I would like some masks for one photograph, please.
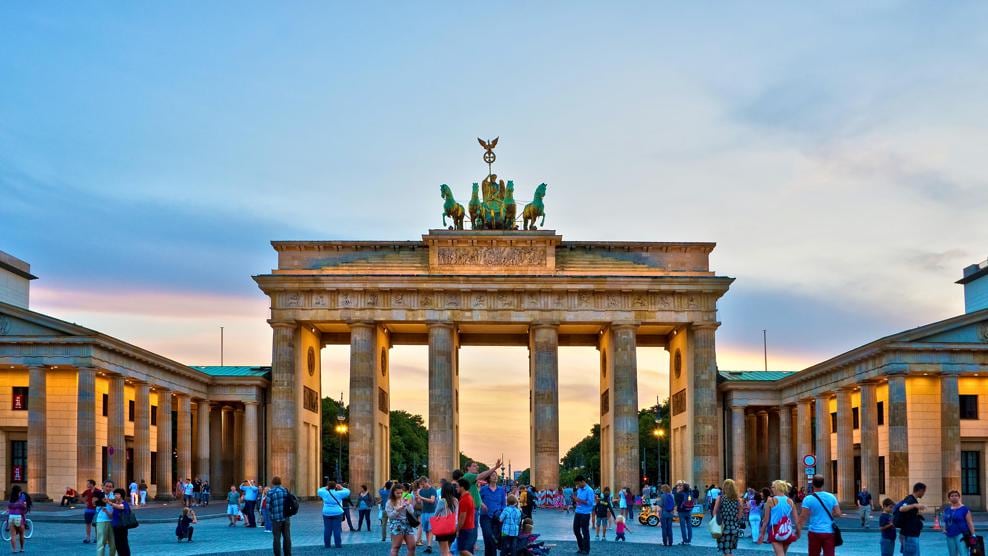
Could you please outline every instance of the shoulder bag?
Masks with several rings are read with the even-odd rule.
[[[819,501],[822,510],[823,508],[831,522],[834,536],[834,546],[842,546],[843,542],[841,530],[834,520],[832,514],[832,510],[828,510],[820,497],[815,493],[810,494]]]
[[[708,528],[711,534],[712,538],[719,539],[723,534],[723,528],[721,523],[720,512],[716,512],[718,513],[708,522]]]

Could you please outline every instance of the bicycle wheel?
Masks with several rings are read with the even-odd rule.
[[[2,530],[0,530],[0,537],[5,541],[9,542],[11,537],[8,522],[5,518],[0,526],[2,526]]]
[[[32,520],[25,518],[24,523],[25,521],[25,531],[24,535],[25,539],[30,539],[33,534],[33,524]]]

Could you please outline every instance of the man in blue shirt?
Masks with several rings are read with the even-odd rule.
[[[813,477],[813,493],[805,497],[802,503],[802,511],[800,515],[801,527],[808,531],[808,556],[820,556],[822,550],[823,556],[835,556],[835,539],[833,529],[834,518],[841,517],[842,513],[836,497],[832,494],[823,490],[824,484],[824,477],[818,474]]]
[[[595,502],[595,495],[593,489],[586,483],[586,479],[582,476],[577,476],[575,480],[576,486],[576,491],[573,498],[575,509],[574,514],[573,529],[578,546],[578,553],[586,555],[590,553],[589,529],[591,516]]]
[[[481,506],[480,523],[484,541],[484,548],[485,556],[496,556],[500,540],[500,528],[499,515],[506,505],[506,493],[503,487],[498,486],[498,478],[496,473],[488,476],[486,486],[480,490]]]
[[[247,480],[241,483],[240,488],[243,494],[244,506],[243,512],[246,516],[248,521],[247,527],[256,528],[255,508],[257,503],[259,490],[252,480]]]
[[[388,517],[386,511],[384,511],[385,506],[390,496],[390,492],[393,484],[390,480],[385,483],[384,487],[379,490],[379,514],[381,525],[381,540],[382,542],[387,540],[388,530]]]
[[[574,492],[572,487],[563,487],[563,501],[566,515],[568,515],[573,503],[572,501]]]

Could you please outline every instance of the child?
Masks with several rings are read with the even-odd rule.
[[[896,532],[892,518],[892,510],[895,502],[889,498],[885,498],[882,502],[882,513],[879,520],[879,530],[881,534],[880,546],[881,556],[893,556],[896,538]]]
[[[620,515],[616,518],[615,541],[626,541],[625,534],[627,530],[624,515]]]
[[[518,498],[513,494],[509,494],[506,498],[507,505],[502,511],[500,515],[501,527],[501,556],[514,556],[516,552],[516,547],[521,525],[522,515],[521,511],[518,507]]]
[[[176,530],[176,535],[179,543],[183,538],[192,543],[192,538],[194,529],[193,525],[197,524],[197,518],[195,512],[190,508],[184,507],[180,516]]]

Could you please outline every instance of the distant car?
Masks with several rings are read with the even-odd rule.
[[[655,527],[660,523],[659,513],[649,505],[643,505],[638,517],[639,524]],[[692,527],[699,527],[702,523],[705,513],[701,505],[695,505],[691,512],[690,521]],[[678,513],[674,513],[673,522],[679,522]]]

